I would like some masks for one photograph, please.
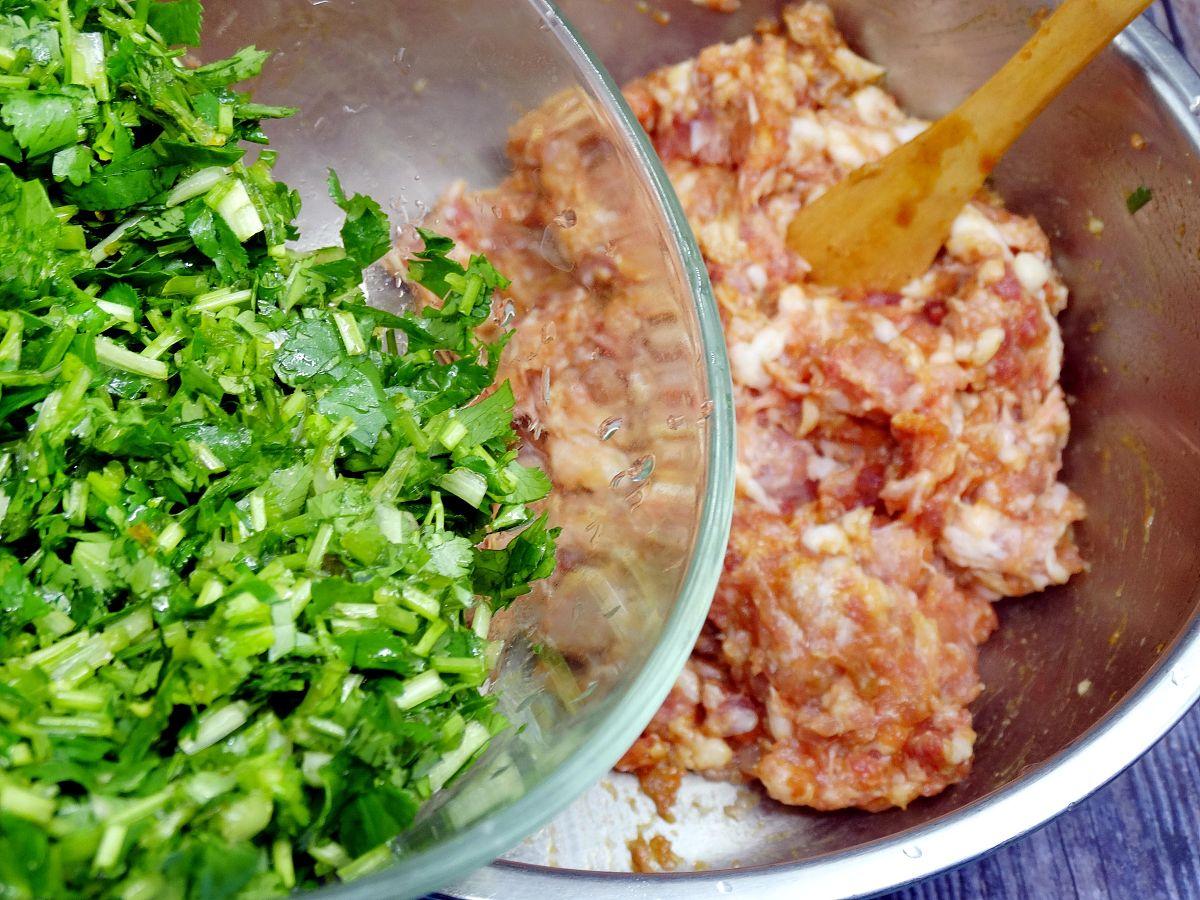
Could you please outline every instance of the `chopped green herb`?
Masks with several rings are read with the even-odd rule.
[[[1135,214],[1153,200],[1153,193],[1151,189],[1145,186],[1139,186],[1129,194],[1126,200],[1126,205],[1130,214]]]
[[[388,222],[377,203],[329,178],[330,194],[345,215],[341,246],[295,252],[298,195],[272,177],[273,152],[247,159],[244,146],[266,144],[260,121],[292,110],[258,104],[232,86],[258,73],[268,55],[252,47],[197,69],[182,64],[180,47],[199,40],[202,12],[199,0],[24,0],[0,13],[0,524],[0,897],[264,897],[376,870],[424,802],[478,756],[505,722],[482,687],[498,646],[488,638],[492,615],[553,570],[556,530],[528,508],[551,488],[545,474],[518,463],[511,388],[493,385],[503,341],[488,344],[477,335],[504,280],[482,256],[458,263],[448,240],[427,231],[408,276],[437,296],[427,308],[398,317],[366,305],[362,272],[390,249]],[[507,542],[484,541],[496,533],[519,529]]]

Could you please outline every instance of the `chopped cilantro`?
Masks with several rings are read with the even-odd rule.
[[[1135,214],[1153,200],[1153,193],[1151,189],[1143,185],[1138,187],[1127,196],[1126,200],[1126,204],[1129,214]]]
[[[518,463],[511,388],[493,383],[503,342],[485,343],[477,334],[505,280],[482,256],[459,264],[447,239],[428,232],[408,274],[437,300],[401,317],[369,307],[362,292],[363,271],[390,249],[388,221],[374,199],[345,191],[331,172],[329,193],[345,215],[340,246],[296,252],[298,195],[272,177],[273,152],[246,158],[246,144],[265,145],[260,120],[293,112],[256,103],[232,86],[260,71],[268,55],[252,47],[196,69],[179,62],[202,28],[200,0],[22,0],[0,13],[0,540],[0,897],[267,897],[374,870],[429,797],[472,761],[506,724],[483,687],[498,646],[487,634],[492,615],[553,570],[556,530],[529,508],[551,489],[545,474]],[[487,537],[516,532],[502,547]]]

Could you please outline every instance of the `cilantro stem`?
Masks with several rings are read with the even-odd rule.
[[[179,742],[180,751],[190,756],[194,755],[222,740],[242,726],[249,718],[250,710],[246,702],[234,701],[223,707],[208,710],[197,719],[194,736],[181,738]]]
[[[169,374],[167,364],[159,360],[147,358],[120,346],[106,337],[96,337],[94,345],[97,360],[110,367],[145,377],[160,380],[166,380]]]
[[[404,682],[400,692],[393,697],[393,702],[399,710],[408,710],[437,696],[448,688],[436,671],[431,670],[422,673]]]
[[[456,774],[476,752],[482,748],[490,736],[487,731],[480,723],[474,721],[467,723],[459,746],[448,752],[430,769],[428,776],[431,790],[440,790],[446,782]]]
[[[193,312],[215,312],[227,307],[239,305],[252,298],[254,292],[250,289],[239,289],[225,288],[209,292],[195,297],[190,307]]]
[[[344,310],[340,310],[333,313],[333,319],[347,353],[352,356],[360,355],[366,352],[366,347],[357,323],[352,313]]]
[[[201,169],[190,176],[180,181],[168,194],[164,202],[167,208],[175,207],[193,198],[204,194],[227,176],[230,171],[228,167],[213,166]]]
[[[49,823],[53,817],[56,809],[56,801],[11,784],[2,784],[0,788],[0,810],[23,819],[45,825]]]

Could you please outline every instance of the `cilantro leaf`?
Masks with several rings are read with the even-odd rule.
[[[87,211],[110,211],[127,209],[149,200],[166,189],[178,175],[179,167],[163,167],[157,154],[149,147],[144,147],[94,171],[89,181],[80,187],[64,186],[64,196],[73,204]]]
[[[379,259],[388,251],[391,242],[388,222],[379,205],[375,200],[360,194],[347,198],[335,172],[331,168],[328,175],[328,183],[331,197],[347,216],[341,230],[341,235],[346,252],[361,268],[365,268]]]
[[[202,84],[210,88],[225,87],[257,76],[270,55],[267,51],[258,50],[255,46],[243,48],[227,59],[205,65],[192,70],[193,76]]]
[[[73,145],[57,152],[53,158],[52,173],[56,181],[68,181],[75,186],[80,186],[90,178],[92,164],[94,160],[94,154],[91,149],[80,145]]]
[[[450,241],[430,233],[412,269],[441,301],[397,316],[366,306],[362,271],[390,249],[388,220],[374,199],[346,194],[331,172],[329,190],[345,216],[341,246],[297,251],[299,194],[274,178],[271,150],[246,163],[245,143],[266,144],[260,120],[292,114],[228,87],[259,71],[268,54],[253,48],[196,68],[174,46],[196,43],[203,23],[200,0],[74,0],[58,3],[11,3],[0,20],[5,76],[0,102],[0,222],[0,865],[0,893],[35,897],[173,892],[187,898],[282,895],[375,865],[429,797],[474,761],[505,723],[485,685],[495,646],[485,639],[489,617],[553,568],[555,531],[526,508],[549,488],[544,474],[518,464],[511,386],[493,384],[502,343],[482,340],[494,293],[508,283],[480,256],[458,265]],[[478,549],[524,525],[502,550]],[[410,335],[399,353],[391,329]]]
[[[44,188],[40,183],[21,181],[7,165],[0,164],[0,297],[16,298],[28,293],[41,293],[46,283],[61,276],[68,276],[83,267],[78,255],[58,250],[61,228]]]
[[[9,636],[51,609],[35,591],[22,570],[20,563],[10,552],[0,550],[0,634]]]
[[[76,105],[67,97],[59,94],[30,91],[8,92],[0,98],[0,119],[12,129],[13,137],[29,156],[34,157],[75,142],[77,133],[81,123]]]
[[[1150,203],[1153,198],[1153,193],[1151,189],[1141,184],[1127,196],[1126,205],[1129,213],[1134,214]]]
[[[229,281],[236,281],[249,266],[249,259],[245,249],[222,217],[200,201],[194,201],[185,208],[188,231],[196,247],[215,264],[219,276]]]
[[[327,390],[321,393],[315,407],[318,411],[333,420],[348,419],[354,423],[353,438],[363,447],[369,449],[374,447],[382,431],[390,422],[386,411],[389,405],[375,367],[346,361],[333,369],[330,374],[334,381]]]
[[[151,4],[148,14],[148,24],[156,30],[166,44],[195,46],[200,43],[203,15],[203,10],[200,0],[168,0],[168,2],[155,2]]]

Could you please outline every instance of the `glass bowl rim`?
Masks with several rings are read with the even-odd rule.
[[[585,87],[610,116],[632,152],[661,211],[689,287],[698,324],[708,392],[707,482],[692,556],[679,593],[657,643],[620,702],[604,716],[587,745],[560,763],[550,776],[509,805],[469,825],[448,840],[404,858],[398,865],[357,881],[329,887],[319,892],[322,897],[362,900],[394,895],[403,880],[405,896],[416,896],[439,888],[495,859],[548,822],[616,763],[662,704],[686,662],[703,625],[720,575],[731,525],[734,492],[735,426],[731,376],[722,326],[701,252],[661,161],[611,75],[552,0],[524,0],[557,38]]]

